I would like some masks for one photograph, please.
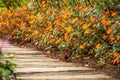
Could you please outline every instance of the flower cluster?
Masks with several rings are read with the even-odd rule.
[[[99,58],[99,62],[105,63],[109,63],[118,64],[120,63],[120,54],[119,56],[120,48],[120,42],[119,44],[120,38],[120,24],[119,15],[117,12],[111,11],[99,11],[95,8],[86,6],[79,5],[81,6],[69,6],[58,9],[56,7],[52,7],[46,6],[45,2],[40,5],[45,5],[43,6],[37,10],[37,15],[34,15],[33,12],[26,7],[20,8],[16,10],[10,9],[12,10],[5,10],[1,13],[0,18],[0,33],[5,35],[9,37],[10,38],[19,40],[23,42],[32,40],[36,45],[44,45],[50,47],[57,47],[60,51],[66,49],[68,49],[72,51],[73,56],[78,55],[92,55]]]

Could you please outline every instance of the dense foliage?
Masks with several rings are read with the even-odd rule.
[[[0,0],[0,7],[6,7],[7,8],[20,6],[23,2],[23,0]]]
[[[120,13],[115,10],[109,9],[107,8],[103,9],[100,5],[98,10],[97,0],[91,0],[94,2],[89,2],[89,0],[86,0],[86,4],[90,4],[88,5],[83,5],[80,0],[72,0],[74,1],[68,0],[60,0],[62,1],[55,0],[53,4],[53,0],[39,0],[42,2],[40,3],[36,0],[37,2],[37,7],[31,7],[23,6],[14,10],[13,8],[3,10],[0,15],[0,34],[7,36],[10,39],[12,39],[24,42],[29,42],[33,41],[35,45],[43,45],[49,48],[50,48],[49,54],[50,53],[52,48],[56,48],[60,53],[64,53],[64,51],[70,51],[71,53],[70,57],[72,56],[77,57],[81,55],[91,55],[98,58],[98,64],[120,64],[120,42],[119,44],[120,38]],[[100,0],[103,1],[107,1],[105,0]],[[95,4],[92,3],[95,2]],[[32,2],[31,5],[33,5]],[[116,1],[118,0],[113,0]]]

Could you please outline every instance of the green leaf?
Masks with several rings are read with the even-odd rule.
[[[8,52],[9,55],[14,54],[16,53],[14,52]]]
[[[2,55],[0,55],[0,59],[3,59],[5,57]]]

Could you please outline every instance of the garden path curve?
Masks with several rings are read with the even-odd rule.
[[[11,44],[10,44],[7,46],[2,48],[8,51],[9,51],[17,53],[15,54],[13,60],[11,60],[17,64],[16,70],[17,76],[20,80],[116,80],[114,79],[113,79],[109,76],[104,75],[106,74],[102,74],[98,72],[97,72],[93,69],[87,67],[77,66],[73,63],[69,63],[61,62],[57,59],[53,59],[45,56],[46,55],[43,55],[41,51],[37,51],[29,48],[21,48],[17,46],[15,46]],[[3,41],[0,41],[0,45],[2,42]]]

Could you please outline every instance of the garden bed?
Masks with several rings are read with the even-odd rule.
[[[46,53],[46,56],[54,58],[58,58],[62,61],[69,62],[73,62],[77,64],[80,64],[84,66],[94,67],[101,70],[105,71],[110,74],[114,76],[120,73],[120,42],[119,44],[120,38],[120,14],[118,8],[114,7],[115,4],[120,5],[116,2],[120,2],[118,0],[110,1],[103,1],[99,2],[98,0],[91,1],[81,3],[81,1],[75,0],[76,1],[67,0],[59,1],[55,1],[55,3],[52,2],[52,0],[48,0],[44,1],[35,3],[35,7],[29,6],[24,5],[15,9],[15,8],[11,7],[7,8],[6,9],[1,11],[0,16],[0,36],[18,43],[24,47],[23,45],[34,47],[39,50],[42,50],[45,55]],[[33,5],[32,2],[31,5]]]

